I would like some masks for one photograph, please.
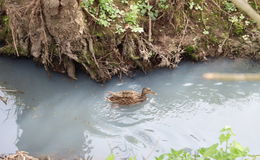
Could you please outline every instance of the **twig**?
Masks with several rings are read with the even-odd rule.
[[[232,25],[231,23],[229,30],[228,35],[219,46],[218,51],[220,53],[224,52],[223,51],[223,47],[228,39],[229,39],[231,30],[232,29]]]
[[[0,91],[2,91],[12,93],[18,93],[23,94],[24,92],[16,90],[10,90],[4,89]]]
[[[98,68],[99,69],[100,69],[99,65],[95,56],[95,53],[93,45],[93,41],[91,37],[89,37],[88,40],[89,50],[91,53],[95,63]]]
[[[13,27],[11,24],[10,27],[12,35],[13,42],[17,56],[19,57],[19,53],[17,48],[16,39],[14,33]]]
[[[149,26],[148,37],[148,41],[151,42],[152,40],[152,21],[150,15],[149,17]]]
[[[4,88],[0,88],[0,90],[4,92],[15,93],[19,93],[23,94],[24,92],[17,90],[8,89]]]
[[[84,7],[83,6],[83,11],[84,11],[89,15],[96,21],[98,22],[100,20],[92,14]]]
[[[148,37],[148,41],[151,42],[152,40],[152,25],[151,12],[151,7],[148,11],[149,20],[149,24]],[[150,5],[150,4],[149,0],[147,1],[148,5],[149,7]]]
[[[178,52],[180,48],[185,37],[185,36],[187,29],[189,21],[188,19],[187,19],[185,27],[183,33],[181,40],[178,46],[177,50]]]
[[[224,10],[213,0],[211,0],[215,6],[217,6],[219,9],[220,10],[226,14],[229,15],[229,13]]]

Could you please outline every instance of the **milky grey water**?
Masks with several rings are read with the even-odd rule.
[[[0,86],[11,89],[15,89],[25,92],[21,94],[15,94],[0,92],[0,96],[8,96],[9,100],[7,106],[0,102],[0,153],[11,153],[17,150],[25,150],[34,155],[41,155],[46,154],[73,158],[79,156],[89,159],[103,159],[111,153],[115,154],[120,158],[125,158],[131,156],[143,157],[147,159],[168,151],[172,148],[179,149],[186,148],[195,149],[199,147],[207,146],[217,142],[220,129],[227,125],[231,126],[237,135],[236,140],[249,147],[254,154],[260,153],[260,104],[260,82],[235,82],[207,81],[200,77],[205,72],[260,72],[260,66],[245,60],[232,61],[228,60],[217,60],[209,63],[199,64],[185,63],[174,70],[161,69],[150,73],[146,75],[139,73],[134,78],[114,79],[104,85],[98,84],[89,79],[85,74],[81,73],[78,81],[72,81],[62,75],[53,73],[48,74],[42,68],[27,60],[15,60],[7,58],[0,58]],[[144,87],[150,87],[159,94],[155,96],[150,96],[147,102],[128,108],[111,108],[110,104],[103,100],[108,91],[116,91],[128,89],[140,90]]]

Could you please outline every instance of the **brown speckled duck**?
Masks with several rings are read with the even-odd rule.
[[[134,91],[130,90],[126,90],[118,92],[109,92],[109,96],[105,98],[107,99],[106,100],[114,104],[121,105],[126,105],[137,104],[142,102],[146,100],[147,98],[146,94],[152,94],[156,95],[156,92],[153,91],[149,88],[143,88],[141,93]]]

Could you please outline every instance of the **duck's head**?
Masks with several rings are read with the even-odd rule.
[[[149,88],[143,88],[142,93],[142,95],[150,94],[157,95],[157,93],[153,91]]]

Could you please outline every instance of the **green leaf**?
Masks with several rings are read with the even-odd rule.
[[[143,28],[139,27],[131,27],[131,31],[134,32],[140,33],[144,32]]]
[[[211,157],[219,151],[217,149],[219,145],[217,144],[213,144],[213,145],[207,148],[201,148],[199,151],[199,153],[203,155],[205,157]]]
[[[222,133],[219,137],[220,144],[224,143],[224,142],[228,143],[228,141],[229,141],[231,137],[235,135],[232,130],[231,127],[227,126],[225,126],[222,130],[221,128],[221,133]]]
[[[108,160],[115,160],[115,155],[112,154],[110,155],[105,159]]]
[[[157,160],[164,160],[165,154],[164,154],[160,155],[161,156],[154,158]]]
[[[235,141],[233,142],[232,143],[230,148],[230,152],[233,156],[234,154],[234,158],[243,157],[247,156],[249,151],[249,149],[245,147],[244,147],[239,143]]]
[[[219,136],[220,144],[221,144],[225,142],[229,141],[229,140],[231,136],[230,134],[222,134]]]

